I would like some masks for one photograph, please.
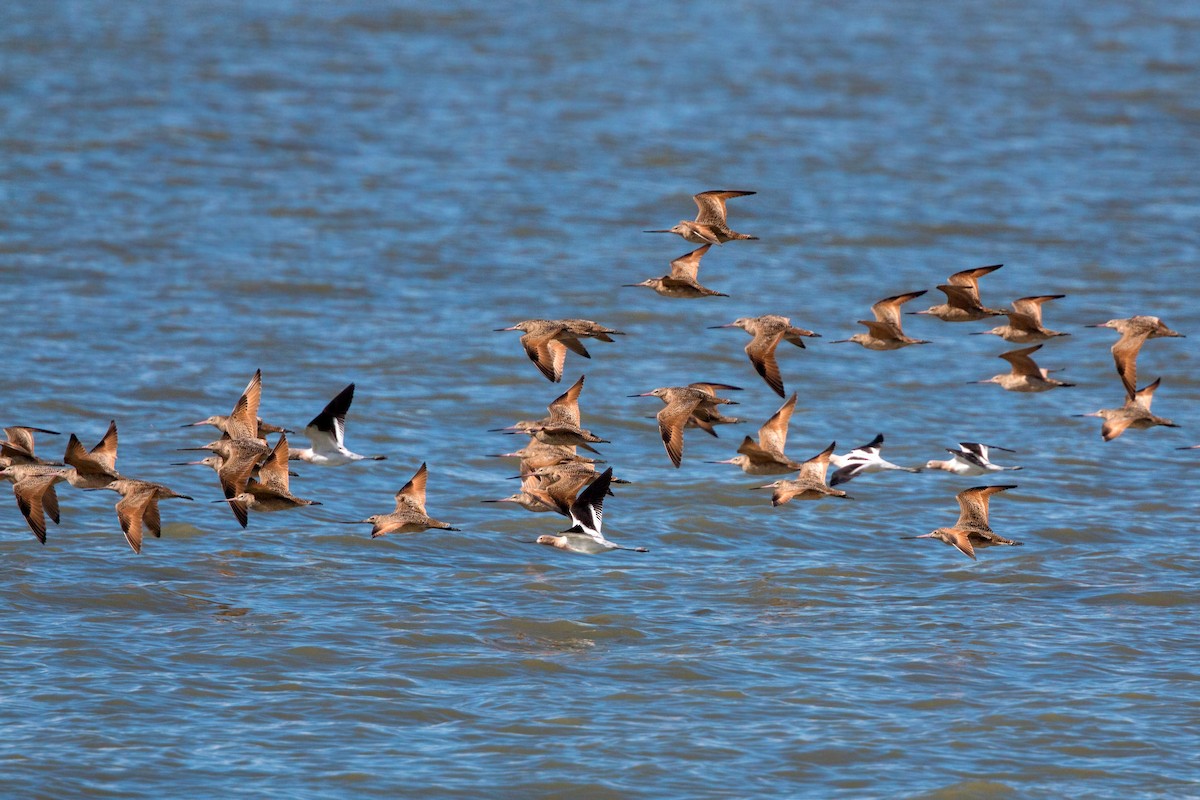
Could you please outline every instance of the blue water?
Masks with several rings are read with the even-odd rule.
[[[60,489],[62,522],[39,547],[10,501],[0,503],[0,782],[11,797],[285,796],[290,797],[1200,797],[1200,714],[1195,452],[1174,448],[1199,443],[1200,11],[1181,3],[681,3],[167,3],[13,2],[0,9],[0,260],[7,296],[0,376],[4,421],[77,433],[90,446],[116,418],[123,474],[165,482],[197,501],[163,501],[164,535],[135,557],[123,543],[109,494]],[[963,440],[1016,449],[996,461],[1024,466],[994,482],[935,473],[867,475],[844,487],[856,498],[770,506],[756,479],[718,464],[781,403],[748,365],[742,332],[706,328],[758,313],[781,313],[824,337],[778,355],[786,386],[801,393],[787,448],[796,459],[886,434],[885,457],[916,466]],[[390,460],[324,470],[300,464],[292,489],[323,506],[234,523],[208,470],[169,466],[210,434],[178,426],[229,409],[255,368],[264,370],[263,417],[299,430],[345,383],[357,382],[347,442]],[[560,529],[562,519],[479,502],[515,492],[516,462],[487,457],[521,443],[486,430],[534,417],[584,372],[583,417],[617,474],[633,482],[605,504],[605,533],[651,553],[581,557],[515,542]],[[934,343],[883,354],[838,344],[881,296],[930,289],[965,267],[1004,262],[981,286],[988,306],[1029,294],[1068,294],[1045,308],[1047,326],[1069,332],[1036,355],[1077,387],[1027,396],[969,383],[1005,371],[1003,341],[967,333],[988,327],[906,316],[906,331]],[[682,302],[619,286],[660,274],[692,244],[639,232],[693,217],[692,193],[707,189],[756,190],[729,203],[734,228],[762,238],[711,249],[700,280],[732,297]],[[1179,424],[1100,441],[1098,420],[1071,417],[1122,402],[1108,349],[1116,334],[1083,326],[1140,313],[1157,315],[1190,338],[1149,341],[1138,362],[1142,383],[1162,375],[1154,410]],[[683,468],[671,468],[654,425],[658,400],[627,395],[701,379],[736,384],[742,426],[686,434]],[[568,359],[564,387],[545,382],[504,327],[531,317],[588,317],[629,334]],[[992,527],[1024,546],[983,550],[975,563],[937,542],[899,540],[954,522],[957,491],[984,481],[1019,485],[992,502]],[[391,509],[392,494],[427,461],[429,513],[463,530],[370,540],[368,527],[335,524]],[[39,453],[57,456],[66,436],[39,438]]]

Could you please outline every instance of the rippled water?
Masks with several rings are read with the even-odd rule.
[[[109,495],[61,489],[63,519],[40,548],[9,501],[2,503],[0,774],[12,796],[567,797],[1200,797],[1192,754],[1200,750],[1195,483],[1197,412],[1200,13],[1184,3],[779,4],[710,2],[546,4],[80,3],[9,3],[0,12],[0,267],[8,297],[0,376],[5,424],[40,425],[96,441],[111,417],[120,424],[122,473],[167,482],[198,500],[163,502],[164,533],[137,558],[123,544]],[[825,336],[779,357],[786,384],[802,393],[788,446],[796,458],[886,433],[889,459],[919,465],[961,439],[1015,448],[1016,489],[992,502],[993,526],[1025,546],[987,550],[973,563],[940,543],[897,540],[954,521],[954,492],[980,481],[938,474],[866,476],[847,486],[855,500],[769,506],[753,479],[716,464],[780,404],[745,361],[743,334],[705,327],[771,311]],[[629,333],[567,362],[567,381],[586,371],[583,412],[616,473],[634,482],[606,504],[606,533],[652,551],[583,558],[513,542],[561,527],[559,519],[479,503],[514,491],[515,464],[488,457],[517,441],[486,430],[538,415],[562,389],[543,380],[504,327],[527,317],[586,316]],[[177,426],[227,409],[256,367],[264,370],[263,416],[298,429],[348,381],[358,383],[348,441],[388,462],[301,471],[292,488],[324,506],[233,523],[210,473],[168,466],[208,434]],[[1003,371],[1002,341],[966,335],[985,326],[909,318],[908,331],[935,344],[885,354],[833,347],[880,296],[934,286],[958,268],[1004,262],[982,285],[990,306],[1024,294],[1063,293],[1045,319],[1073,336],[1048,343],[1037,358],[1079,386],[1031,397],[966,383]],[[691,245],[639,232],[692,217],[691,193],[712,187],[757,190],[730,203],[734,227],[762,238],[712,249],[700,278],[731,297],[688,303],[618,286],[659,274]],[[1149,342],[1138,364],[1143,378],[1164,377],[1154,410],[1181,423],[1101,443],[1098,420],[1069,416],[1120,403],[1108,332],[1082,326],[1137,313],[1157,314],[1192,338]],[[659,401],[626,396],[695,379],[739,384],[741,427],[687,435],[683,469],[671,469],[652,421]],[[367,528],[333,524],[383,511],[422,460],[429,463],[429,512],[464,530],[371,540]]]

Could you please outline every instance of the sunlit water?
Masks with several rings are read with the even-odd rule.
[[[121,470],[197,497],[162,503],[164,535],[135,557],[123,543],[109,495],[61,488],[62,522],[39,547],[10,501],[4,501],[0,771],[6,795],[29,797],[289,796],[604,797],[1200,797],[1193,754],[1200,751],[1195,474],[1197,433],[1200,14],[1185,3],[897,3],[428,4],[20,2],[0,9],[0,272],[4,275],[3,422],[62,430],[38,445],[55,456],[72,430],[90,445],[117,419]],[[1015,489],[992,501],[993,527],[1025,546],[986,550],[975,563],[938,542],[898,540],[954,521],[956,491],[986,481],[934,473],[869,475],[846,486],[854,498],[771,507],[759,480],[718,464],[781,403],[749,367],[741,331],[706,328],[757,313],[784,313],[824,338],[778,354],[785,382],[800,394],[788,452],[805,459],[836,439],[842,451],[884,431],[890,460],[918,466],[960,440],[1003,444]],[[235,525],[208,470],[168,466],[211,434],[178,426],[228,409],[258,367],[264,369],[263,417],[299,430],[346,382],[357,382],[348,443],[390,460],[325,470],[301,465],[292,489],[324,505]],[[583,416],[625,486],[605,506],[608,536],[652,551],[584,558],[516,542],[563,527],[561,518],[479,503],[515,491],[516,462],[488,458],[521,442],[486,430],[531,417],[584,372]],[[908,332],[935,343],[886,354],[840,344],[880,296],[930,289],[964,267],[1004,262],[982,285],[989,306],[1026,294],[1068,294],[1045,309],[1048,326],[1071,333],[1036,356],[1077,387],[1026,396],[968,383],[1006,370],[1003,341],[967,334],[988,326],[905,317]],[[692,244],[639,232],[694,215],[690,194],[717,187],[758,191],[730,202],[733,227],[762,237],[711,250],[700,280],[732,297],[686,302],[619,286],[659,274]],[[1137,313],[1157,314],[1192,338],[1150,341],[1138,362],[1143,381],[1163,376],[1154,410],[1180,423],[1101,443],[1098,420],[1070,416],[1121,403],[1107,332],[1082,326]],[[687,434],[683,468],[671,469],[652,419],[660,402],[628,395],[701,379],[736,384],[742,426]],[[563,387],[545,382],[504,327],[529,317],[590,317],[629,334],[568,359]],[[368,527],[336,524],[390,510],[393,494],[426,461],[431,514],[464,530],[371,540]]]

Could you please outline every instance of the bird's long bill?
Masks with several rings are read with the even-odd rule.
[[[516,326],[507,327],[498,329],[492,329],[496,332],[501,332],[517,330]]]
[[[537,544],[537,540],[522,540],[514,539],[513,541],[518,543],[531,544]]]
[[[202,447],[190,447],[188,448],[177,448],[177,451],[181,451],[185,452],[192,451],[206,451],[210,448]]]
[[[642,232],[657,233],[674,233],[674,231],[669,229],[656,229],[654,230],[645,230]]]
[[[171,462],[170,465],[175,466],[198,465],[204,465],[204,461],[192,461],[190,462]]]
[[[926,534],[915,536],[908,536],[898,537],[901,539],[913,539],[930,538],[934,538],[932,533]]]
[[[638,394],[628,395],[628,397],[646,397],[653,396],[653,392],[649,392],[643,393]]]
[[[208,424],[206,420],[201,420],[196,422],[185,424],[180,426],[180,428],[193,427],[198,426],[202,426]]]
[[[707,326],[707,329],[718,329],[738,327],[732,323],[727,324],[720,325],[714,326]]]

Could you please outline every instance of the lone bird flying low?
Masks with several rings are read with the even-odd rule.
[[[991,495],[1018,487],[1014,485],[999,485],[975,487],[960,492],[956,497],[960,510],[959,518],[952,527],[937,529],[927,534],[910,537],[900,537],[906,539],[917,539],[932,538],[953,546],[973,560],[976,560],[975,549],[998,545],[1018,546],[1022,543],[999,536],[989,526],[989,500]]]
[[[345,524],[372,524],[371,538],[375,538],[394,533],[413,533],[433,529],[452,531],[460,530],[430,517],[426,511],[426,486],[428,473],[426,464],[422,463],[412,478],[395,494],[395,508],[391,513],[373,515],[363,520],[352,521]]]
[[[755,240],[759,237],[734,232],[727,224],[727,216],[726,201],[732,198],[752,195],[756,193],[752,191],[724,190],[710,190],[694,195],[693,198],[698,208],[698,213],[694,221],[682,220],[670,229],[649,230],[644,232],[659,233],[676,233],[691,243],[702,244],[720,244],[732,240]]]

